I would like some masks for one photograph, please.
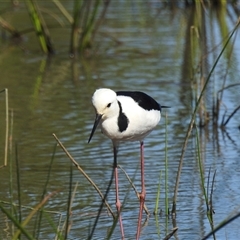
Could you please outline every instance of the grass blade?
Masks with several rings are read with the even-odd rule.
[[[160,193],[161,183],[162,171],[160,170],[159,176],[159,180],[157,193],[156,197],[155,208],[153,214],[156,215],[158,214],[158,210],[159,204]]]
[[[6,215],[14,224],[20,231],[20,232],[24,234],[26,238],[30,240],[34,240],[34,238],[27,232],[28,231],[23,228],[25,227],[21,225],[12,214],[7,211],[2,205],[0,201],[0,208],[2,211],[2,212],[6,214]],[[16,239],[18,238],[12,238],[12,240]]]
[[[168,198],[168,147],[167,149],[168,143],[168,132],[167,128],[168,122],[167,113],[166,111],[165,118],[165,214],[168,215],[169,215],[169,211]]]
[[[0,93],[5,92],[5,112],[6,116],[5,121],[6,126],[5,135],[5,142],[4,159],[4,163],[0,168],[7,166],[8,152],[8,146],[9,130],[9,113],[8,96],[8,90],[7,88],[1,91],[0,92]]]
[[[72,186],[73,172],[72,165],[70,165],[70,169],[69,182],[69,189],[68,200],[67,211],[66,216],[67,216],[66,220],[65,229],[65,234],[64,239],[67,239],[69,230],[70,229],[69,227],[69,223],[71,211],[71,207],[72,203],[71,205],[72,200],[71,202],[72,194]]]
[[[22,207],[21,196],[21,183],[20,172],[21,172],[19,163],[18,154],[18,147],[17,142],[15,146],[16,160],[16,170],[17,182],[17,186],[18,202],[18,221],[21,222],[22,222],[22,209],[21,205]],[[20,240],[20,235],[19,238]]]
[[[45,186],[44,185],[43,192],[41,198],[41,200],[43,200],[45,195],[46,195],[47,191],[47,189],[50,178],[53,162],[55,155],[57,147],[57,144],[55,144],[53,151],[53,152],[50,163],[48,170]],[[37,229],[36,235],[36,239],[40,238],[39,237],[41,226],[42,217],[44,208],[43,207],[39,213],[39,215],[36,219],[36,226],[38,227],[34,227]]]

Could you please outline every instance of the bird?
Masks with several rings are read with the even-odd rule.
[[[141,191],[139,195],[140,203],[137,232],[135,237],[139,239],[141,227],[142,213],[146,195],[144,179],[144,139],[158,124],[161,118],[161,112],[162,108],[170,108],[167,106],[162,106],[150,96],[143,92],[139,91],[114,91],[108,88],[99,88],[94,93],[92,97],[92,103],[96,113],[95,121],[92,128],[89,138],[88,143],[90,142],[98,125],[100,125],[102,133],[110,139],[112,140],[114,157],[114,163],[113,165],[114,171],[116,198],[116,206],[118,214],[121,233],[122,235],[122,240],[124,237],[124,233],[121,215],[121,205],[118,192],[118,178],[117,155],[119,144],[123,142],[134,141],[139,141],[140,145]]]

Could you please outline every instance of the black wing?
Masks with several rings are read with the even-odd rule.
[[[126,96],[130,97],[135,100],[134,101],[138,103],[138,105],[146,110],[156,110],[161,111],[161,107],[159,103],[158,103],[151,97],[145,93],[144,92],[134,91],[118,91],[116,92],[117,96]]]

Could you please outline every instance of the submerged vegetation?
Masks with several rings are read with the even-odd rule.
[[[189,1],[184,1],[146,1],[131,2],[131,4],[138,4],[139,9],[147,4],[150,9],[158,8],[158,15],[161,15],[161,10],[166,9],[174,14],[177,9],[186,8],[186,26],[184,40],[185,49],[183,53],[182,84],[189,84],[191,92],[192,103],[185,103],[191,106],[191,116],[180,152],[179,164],[175,180],[174,191],[168,187],[169,176],[168,171],[168,115],[165,116],[165,170],[159,172],[159,182],[156,192],[156,200],[154,213],[156,220],[160,213],[166,217],[166,227],[167,231],[163,239],[169,239],[178,231],[178,227],[174,220],[177,214],[177,199],[184,160],[189,139],[194,136],[195,142],[195,155],[201,183],[200,189],[206,206],[206,214],[211,230],[203,239],[211,237],[217,239],[214,233],[239,217],[240,213],[231,214],[225,218],[219,226],[214,225],[214,186],[217,173],[217,169],[205,169],[201,151],[201,141],[198,132],[206,128],[211,128],[213,132],[218,128],[224,129],[239,111],[240,107],[238,102],[233,110],[228,110],[223,101],[223,97],[230,88],[240,88],[240,84],[233,84],[226,79],[229,74],[228,69],[234,58],[234,46],[238,42],[237,35],[240,23],[238,1]],[[110,239],[116,227],[118,219],[107,200],[107,194],[103,194],[97,185],[71,155],[58,138],[57,133],[53,135],[57,143],[54,148],[50,162],[47,177],[39,203],[27,207],[22,205],[21,196],[22,190],[20,164],[18,156],[18,144],[13,147],[12,138],[12,130],[11,119],[8,101],[8,89],[0,90],[0,95],[5,94],[5,102],[6,126],[4,160],[0,167],[0,171],[4,171],[9,167],[9,201],[0,200],[0,208],[4,217],[7,230],[5,231],[10,239],[21,239],[21,234],[27,239],[40,239],[42,225],[47,222],[55,239],[67,239],[71,230],[71,217],[74,200],[78,185],[73,186],[73,164],[89,183],[92,187],[92,191],[96,191],[102,204],[95,221],[91,222],[86,230],[90,240],[93,236],[102,208],[106,208],[112,222],[110,229],[105,238]],[[97,0],[76,0],[67,5],[64,1],[53,0],[51,1],[58,13],[44,10],[44,2],[32,0],[23,1],[9,1],[9,5],[19,4],[10,8],[2,9],[0,15],[0,25],[2,29],[2,39],[14,38],[21,39],[24,35],[35,32],[43,54],[51,54],[57,51],[57,47],[52,40],[52,31],[58,28],[69,28],[69,51],[71,58],[79,55],[86,56],[96,46],[94,41],[110,7],[113,1],[107,0],[103,1]],[[51,177],[52,166],[57,150],[57,144],[61,147],[71,162],[68,197],[66,195],[67,207],[66,213],[48,211],[44,207],[60,190],[56,190],[49,193],[49,181]],[[5,16],[7,12],[11,12],[13,7],[18,9],[20,5],[30,17],[32,29],[21,29]],[[133,189],[136,194],[136,198],[139,198],[139,194],[131,179],[123,168],[119,165],[129,182],[129,188],[123,203],[127,200],[127,194]],[[217,23],[221,38],[215,36],[212,22],[213,18]],[[159,199],[161,194],[165,194],[165,206],[159,210]],[[213,76],[216,71],[221,71],[222,79],[217,81]],[[168,231],[168,218],[173,219],[173,229]],[[52,19],[57,19],[58,26],[51,24]],[[146,215],[150,214],[148,207],[144,206]],[[13,183],[14,179],[13,174],[16,174],[16,183]],[[160,230],[158,231],[160,239]]]
[[[33,26],[33,30],[29,30],[35,32],[41,47],[42,51],[47,54],[51,54],[55,52],[53,42],[51,38],[51,32],[54,28],[62,26],[62,27],[66,27],[66,25],[71,29],[70,48],[70,56],[73,57],[78,54],[82,54],[84,50],[91,48],[92,43],[95,34],[99,26],[103,20],[111,0],[99,1],[101,0],[79,0],[71,1],[72,7],[72,15],[66,7],[61,1],[57,0],[53,0],[48,2],[55,5],[58,11],[58,15],[54,12],[48,12],[52,19],[47,22],[45,19],[46,15],[44,8],[44,2],[33,0],[26,0],[26,10],[29,14]],[[12,35],[10,36],[20,38],[24,35],[26,30],[19,30],[6,20],[0,16],[0,26]],[[22,2],[14,1],[15,8],[20,7],[24,7],[24,1]],[[56,21],[55,17],[59,21],[59,26],[52,27],[51,20]],[[63,24],[60,23],[60,21],[68,21]],[[11,2],[9,0],[9,5]],[[4,12],[1,14],[4,15]]]

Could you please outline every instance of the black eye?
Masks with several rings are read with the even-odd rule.
[[[107,106],[107,108],[110,108],[111,104],[110,102]]]

